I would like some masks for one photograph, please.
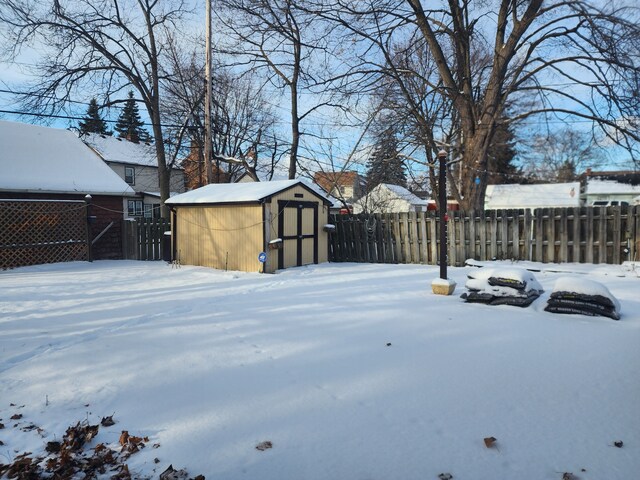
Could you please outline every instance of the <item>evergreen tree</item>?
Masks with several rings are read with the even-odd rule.
[[[133,142],[137,143],[141,141],[145,142],[149,141],[149,134],[143,127],[144,122],[141,120],[138,109],[137,103],[134,98],[134,94],[131,90],[128,95],[128,96],[114,129],[118,133],[118,137],[127,139]]]
[[[378,185],[384,183],[402,186],[406,188],[407,182],[404,160],[399,156],[398,147],[398,142],[392,127],[387,127],[378,134],[373,151],[367,163],[367,189],[370,191]]]
[[[515,135],[510,125],[505,122],[501,122],[497,125],[493,140],[487,152],[488,159],[487,164],[488,173],[487,180],[488,184],[529,183],[524,177],[523,171],[513,164],[517,153],[515,146],[516,142]]]
[[[92,98],[89,104],[87,111],[83,120],[79,121],[78,126],[81,135],[92,133],[107,135],[111,134],[107,128],[106,122],[101,118],[96,98]]]

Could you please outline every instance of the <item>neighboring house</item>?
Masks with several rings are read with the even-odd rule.
[[[584,205],[599,205],[603,206],[633,204],[636,198],[640,193],[640,172],[636,171],[614,171],[594,172],[589,169],[580,177],[580,197]]]
[[[94,240],[94,258],[122,258],[122,238],[121,227],[124,206],[130,198],[135,198],[135,192],[86,145],[72,131],[14,122],[0,121],[0,199],[18,200],[21,204],[43,202],[84,201],[87,194],[91,194],[91,214],[96,217],[91,226],[91,233]],[[29,222],[19,224],[20,229],[31,228]],[[84,205],[79,204],[79,208],[84,209]]]
[[[155,149],[152,144],[140,143],[135,143],[125,139],[116,137],[96,134],[87,134],[82,136],[81,140],[98,154],[102,160],[128,184],[137,194],[137,198],[129,200],[126,209],[128,217],[159,218],[160,212],[159,176]],[[175,167],[171,170],[170,185],[171,195],[185,192],[184,173],[182,167]]]
[[[276,181],[287,180],[288,176],[284,173],[279,173],[277,172],[272,175],[269,175],[261,170],[257,170],[256,174],[260,182]],[[254,178],[247,172],[243,172],[235,181],[235,183],[246,183],[255,182]]]
[[[190,153],[181,162],[182,169],[183,167],[185,188],[187,190],[192,190],[207,184],[207,173],[204,163],[202,150],[196,142],[192,140],[190,144]],[[214,161],[212,168],[214,183],[229,183],[230,179],[229,174],[217,166]]]
[[[580,206],[580,182],[571,182],[569,183],[541,184],[526,185],[510,184],[488,185],[485,194],[485,209],[489,210],[498,209],[528,209],[545,208],[568,207],[576,207]]]
[[[357,171],[340,171],[338,172],[317,172],[314,176],[314,183],[321,187],[327,194],[336,199],[343,205],[350,206],[364,194],[365,186],[365,180]]]
[[[387,184],[382,183],[378,185],[368,193],[353,204],[353,209],[354,213],[392,213],[415,212],[422,212],[427,210],[428,206],[428,201],[418,197],[405,188],[397,185]]]

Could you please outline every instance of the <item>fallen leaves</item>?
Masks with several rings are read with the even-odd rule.
[[[491,436],[492,437],[487,437],[483,439],[484,443],[487,448],[491,448],[494,447],[497,440],[495,437]]]
[[[614,441],[614,446],[618,448],[622,448],[624,444],[623,441]]]
[[[122,451],[117,452],[101,442],[89,451],[86,447],[98,435],[100,426],[90,424],[84,421],[71,426],[66,431],[61,441],[53,441],[47,442],[45,448],[46,456],[32,456],[31,452],[26,452],[16,456],[10,465],[0,465],[0,477],[6,474],[10,478],[29,479],[50,478],[73,478],[79,473],[83,473],[85,478],[92,478],[106,474],[108,470],[114,473],[109,477],[113,480],[131,480],[132,476],[125,461],[131,454],[137,452],[150,439],[129,435],[125,430],[121,436]]]
[[[110,416],[102,418],[100,424],[104,427],[109,427],[114,425],[115,423],[115,421],[113,419],[113,415]]]
[[[120,445],[122,446],[121,453],[124,453],[127,457],[145,447],[145,444],[149,442],[149,437],[144,437],[130,436],[128,431],[122,431],[119,441]]]
[[[438,476],[439,479],[442,480],[452,480],[453,478],[453,476],[449,473],[440,473]]]
[[[264,442],[259,443],[255,448],[260,451],[264,451],[268,449],[271,449],[273,446],[272,442],[268,441],[264,441]]]
[[[169,466],[165,471],[160,474],[159,479],[162,480],[176,480],[187,479],[187,473],[184,469],[178,470],[174,469],[172,465]]]

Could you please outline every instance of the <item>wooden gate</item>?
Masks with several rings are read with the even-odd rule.
[[[84,261],[88,259],[88,229],[86,211],[86,203],[81,201],[38,200],[27,199],[23,200],[0,200],[0,270],[30,265],[74,261]]]
[[[157,219],[125,219],[123,227],[123,255],[125,259],[136,260],[162,260],[165,256],[165,246],[164,237],[166,232],[171,230],[171,226],[169,221],[161,218]]]
[[[318,204],[315,202],[293,201],[280,200],[278,204],[278,237],[283,240],[282,249],[279,250],[278,263],[278,269],[287,268],[293,266],[300,266],[314,263],[318,263]]]

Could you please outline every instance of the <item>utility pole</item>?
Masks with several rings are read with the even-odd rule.
[[[211,4],[213,0],[206,0],[206,42],[205,73],[206,82],[205,91],[205,138],[204,159],[206,171],[206,184],[213,182],[212,157],[212,136],[211,113],[212,87],[212,79],[211,75],[212,65],[212,48],[211,44],[212,34],[212,19]]]

